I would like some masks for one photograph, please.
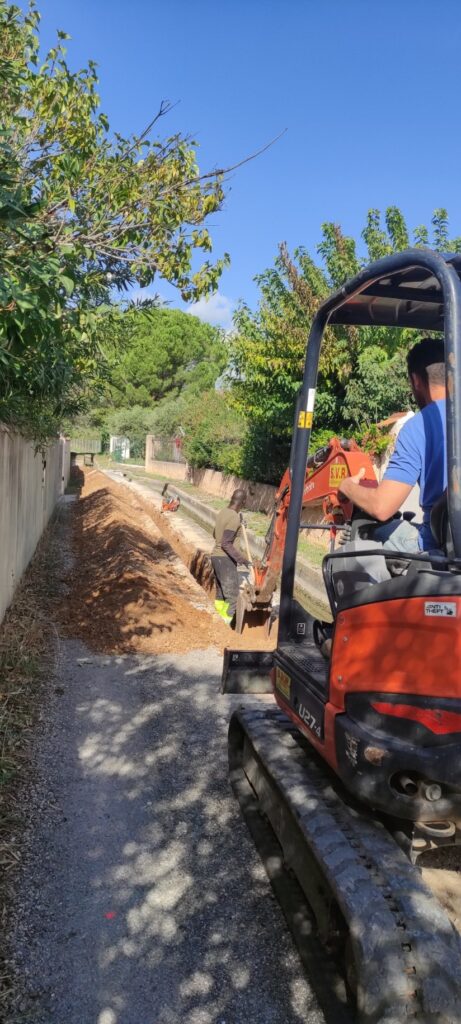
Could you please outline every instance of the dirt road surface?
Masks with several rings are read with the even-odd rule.
[[[322,1016],[227,782],[226,729],[232,698],[219,695],[222,647],[230,634],[213,613],[207,597],[181,567],[141,504],[98,474],[91,474],[79,501],[64,507],[58,520],[63,558],[57,573],[62,585],[53,611],[60,638],[58,663],[36,743],[28,796],[29,839],[18,887],[11,960],[22,989],[7,1024],[253,1024],[323,1024]]]

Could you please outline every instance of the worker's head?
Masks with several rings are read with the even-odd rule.
[[[243,507],[245,503],[246,499],[246,491],[242,488],[237,488],[233,493],[228,507],[232,508],[236,511],[240,511]]]
[[[407,359],[408,372],[414,397],[419,408],[422,409],[432,401],[445,397],[445,357],[443,340],[429,337],[421,340],[408,352]]]

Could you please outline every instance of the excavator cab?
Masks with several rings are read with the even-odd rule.
[[[363,270],[323,303],[313,321],[308,342],[304,376],[296,415],[289,480],[290,496],[282,565],[278,641],[273,657],[271,686],[278,705],[335,773],[352,797],[385,815],[408,822],[412,836],[417,826],[430,843],[440,835],[457,835],[461,822],[461,537],[461,254],[440,255],[428,250],[416,249],[384,258]],[[411,554],[376,549],[371,542],[376,523],[356,508],[351,515],[351,532],[370,539],[370,548],[360,552],[386,562],[388,578],[377,584],[358,568],[354,551],[341,548],[324,556],[323,576],[331,610],[331,657],[326,661],[319,648],[315,621],[294,598],[295,564],[306,489],[306,479],[321,343],[327,325],[336,324],[413,328],[420,333],[443,332],[446,351],[448,488],[433,510],[433,529],[439,544],[438,552]],[[257,689],[258,665],[251,654],[236,654],[244,669],[248,659],[248,689]],[[346,463],[351,454],[339,453]]]

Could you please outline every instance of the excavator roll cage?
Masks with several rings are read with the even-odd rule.
[[[461,551],[461,389],[459,375],[461,359],[461,254],[441,255],[425,249],[411,249],[385,258],[368,266],[322,304],[313,321],[308,341],[304,376],[298,403],[290,463],[291,489],[282,571],[279,629],[279,642],[289,638],[292,626],[292,608],[296,557],[315,400],[318,368],[322,339],[327,325],[384,326],[415,328],[427,332],[443,332],[445,345],[447,396],[446,402],[448,479],[447,496],[448,519],[454,565],[460,566]]]

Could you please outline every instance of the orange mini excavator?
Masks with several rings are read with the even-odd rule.
[[[269,868],[275,886],[284,867],[297,879],[297,898],[308,902],[327,958],[333,947],[338,953],[353,1020],[365,1024],[400,1024],[414,1019],[420,1024],[461,1024],[461,940],[440,903],[421,876],[416,860],[435,850],[443,859],[444,849],[461,841],[461,255],[415,249],[386,257],[364,269],[323,303],[315,316],[308,341],[304,377],[296,416],[290,467],[279,490],[274,530],[283,529],[278,550],[283,550],[278,638],[275,652],[226,652],[223,688],[228,692],[265,689],[269,673],[274,702],[244,703],[232,714],[229,730],[229,762],[232,782],[254,836],[258,832],[257,811],[275,839],[279,869]],[[326,326],[336,324],[414,328],[418,333],[442,332],[445,340],[448,488],[432,511],[431,528],[438,550],[424,553],[390,552],[373,542],[376,522],[340,500],[341,476],[365,466],[368,483],[374,483],[367,456],[334,440],[321,456],[309,452],[321,342]],[[330,659],[322,657],[323,626],[293,597],[299,531],[304,528],[303,507],[316,494],[334,528],[348,520],[351,541],[324,555],[323,576],[332,618]],[[374,558],[386,567],[379,583],[366,571],[366,558]],[[343,1005],[329,1019],[342,1020]]]
[[[180,500],[179,496],[173,497],[175,496],[169,497],[168,492],[168,483],[165,483],[161,493],[162,495],[161,513],[170,512],[175,512],[179,509],[180,505]]]

